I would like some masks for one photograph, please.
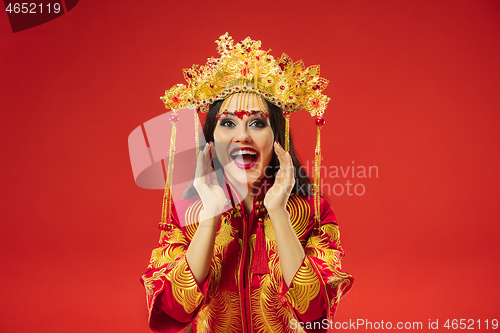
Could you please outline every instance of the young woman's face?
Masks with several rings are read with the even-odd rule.
[[[273,155],[273,149],[274,135],[270,125],[269,120],[261,111],[249,116],[245,115],[240,119],[233,113],[237,108],[238,101],[244,100],[246,105],[246,110],[258,110],[268,113],[267,103],[259,96],[249,96],[245,93],[240,93],[239,96],[235,96],[229,100],[227,107],[228,115],[222,114],[216,126],[214,133],[214,138],[217,156],[225,171],[230,180],[243,184],[251,185],[264,177],[266,168],[269,164]],[[259,103],[256,98],[260,99]],[[261,110],[264,106],[265,110]]]

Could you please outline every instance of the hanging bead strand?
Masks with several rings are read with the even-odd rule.
[[[285,151],[288,152],[290,148],[290,133],[289,124],[290,110],[289,112],[288,110],[284,112],[285,122]]]
[[[167,170],[167,176],[163,201],[162,216],[159,228],[163,231],[170,230],[171,215],[172,209],[172,194],[170,186],[172,185],[172,181],[174,162],[175,153],[176,131],[176,125],[179,118],[175,111],[173,111],[172,115],[168,116],[172,126],[169,153],[169,158]]]
[[[320,217],[320,169],[322,156],[321,155],[321,137],[320,135],[321,129],[325,122],[323,118],[317,117],[315,122],[317,127],[317,136],[315,152],[314,178],[314,200],[315,210],[316,230],[315,232],[319,234],[320,222],[321,224]]]
[[[195,129],[194,127],[195,133],[195,142],[196,160],[195,160],[197,164],[198,159],[199,149],[200,149],[199,144],[199,135],[198,131],[199,131],[198,127],[199,119],[198,113],[198,109],[195,109],[194,112],[194,121]]]

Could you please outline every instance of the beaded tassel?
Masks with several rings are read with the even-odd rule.
[[[314,195],[315,215],[316,225],[317,223],[316,229],[319,234],[320,220],[320,174],[321,158],[322,160],[321,153],[321,140],[320,133],[321,129],[324,124],[324,119],[320,117],[316,118],[317,132],[317,136],[315,152],[314,178]]]
[[[264,226],[263,219],[259,218],[258,222],[258,226],[256,232],[255,249],[252,260],[252,272],[255,274],[265,274],[269,273],[269,269],[268,265],[269,259],[267,253],[265,239]]]
[[[288,152],[289,150],[289,140],[290,142],[289,136],[290,138],[289,131],[289,119],[290,113],[289,111],[285,111],[285,151]]]
[[[162,216],[159,228],[164,231],[166,230],[170,230],[170,218],[172,210],[172,195],[170,187],[172,183],[173,170],[174,164],[175,151],[176,133],[176,124],[179,118],[174,110],[172,115],[170,115],[169,119],[172,125],[170,144],[169,153],[169,158],[167,172],[167,176],[164,195],[163,199]]]
[[[198,111],[199,110],[195,109],[194,114],[195,135],[195,142],[196,160],[195,160],[197,164],[198,159],[198,155],[200,147],[199,146],[199,141],[198,124],[199,120]]]

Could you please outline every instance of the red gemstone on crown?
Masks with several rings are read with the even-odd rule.
[[[179,118],[178,115],[174,114],[170,115],[169,118],[170,122],[175,123],[177,122]]]
[[[325,122],[324,118],[320,117],[317,117],[315,121],[316,125],[318,126],[322,126],[326,123]]]
[[[316,84],[317,85],[313,85],[312,88],[314,90],[316,90],[320,88],[320,86]]]
[[[240,119],[242,119],[244,115],[245,115],[249,116],[249,112],[244,110],[239,110],[241,111],[234,111],[234,114]]]
[[[178,95],[176,95],[172,97],[172,102],[175,103],[179,103],[180,101],[180,97],[179,99]]]

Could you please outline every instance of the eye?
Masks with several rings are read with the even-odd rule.
[[[235,125],[235,124],[232,120],[226,119],[222,119],[224,120],[221,120],[219,125],[223,127],[234,127]]]
[[[251,122],[249,126],[252,127],[262,128],[267,126],[267,122],[261,119],[256,119],[252,121]]]

